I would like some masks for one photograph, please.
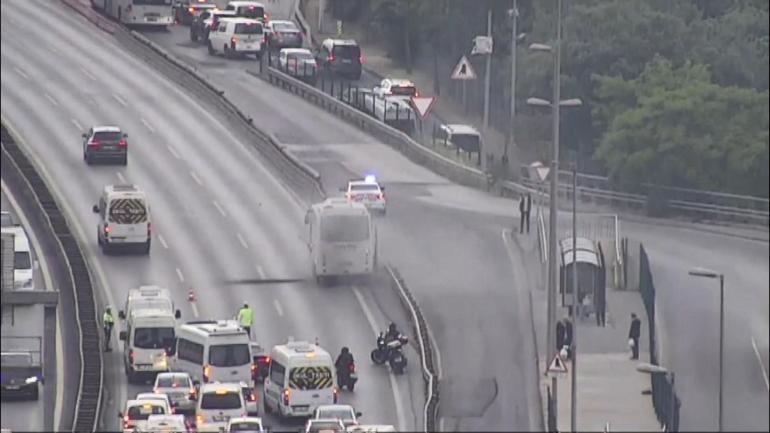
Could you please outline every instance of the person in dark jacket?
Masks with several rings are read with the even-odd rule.
[[[343,384],[347,384],[349,380],[350,370],[351,367],[354,363],[354,359],[352,354],[347,347],[343,347],[335,362],[338,380],[338,386],[341,388]]]
[[[606,291],[602,283],[594,292],[594,306],[597,326],[605,327],[606,300]]]
[[[385,335],[385,339],[386,343],[388,343],[395,340],[400,336],[400,332],[397,328],[397,326],[395,323],[391,322],[389,325],[387,333]]]
[[[573,324],[566,316],[563,320],[564,324],[565,334],[565,338],[564,345],[567,346],[567,353],[568,359],[571,359],[572,350],[573,334]]]
[[[632,342],[632,355],[631,359],[638,360],[639,352],[639,343],[641,322],[638,318],[635,313],[631,313],[631,323],[629,331],[629,338]]]
[[[565,329],[563,321],[559,320],[556,324],[556,346],[557,354],[564,347],[565,337]]]
[[[519,207],[520,213],[520,233],[523,233],[525,224],[526,224],[527,233],[529,233],[529,224],[531,205],[531,195],[527,194],[526,196],[522,195],[520,199]]]
[[[527,232],[528,234],[530,230],[530,216],[531,212],[532,202],[531,194],[527,192],[526,201],[526,219],[525,217]]]

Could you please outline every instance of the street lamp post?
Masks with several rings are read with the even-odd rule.
[[[667,375],[670,381],[669,404],[669,416],[667,422],[667,431],[673,431],[675,421],[676,399],[674,387],[675,383],[675,373],[661,366],[648,363],[641,363],[636,366],[637,371],[652,374],[659,373]]]
[[[699,277],[714,279],[719,279],[720,291],[720,308],[719,319],[720,323],[719,338],[720,357],[719,360],[719,382],[718,405],[718,427],[719,431],[723,431],[723,401],[724,379],[723,371],[724,361],[724,275],[712,270],[701,268],[694,268],[689,271],[689,275]]]

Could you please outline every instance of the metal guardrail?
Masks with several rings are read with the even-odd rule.
[[[426,403],[424,409],[424,420],[423,431],[427,433],[437,431],[436,424],[439,396],[439,387],[431,344],[428,332],[428,326],[416,301],[395,269],[390,266],[385,266],[393,281],[395,287],[404,306],[409,310],[418,339],[421,360],[422,364],[423,376],[427,383],[427,388]]]
[[[3,171],[18,172],[32,191],[54,234],[68,264],[71,285],[75,299],[76,322],[78,326],[80,364],[81,368],[73,426],[73,430],[77,432],[96,431],[101,404],[103,377],[103,361],[100,343],[100,334],[93,288],[88,267],[78,244],[71,232],[64,216],[47,186],[7,128],[4,123],[0,130],[0,140],[2,147],[2,163]]]

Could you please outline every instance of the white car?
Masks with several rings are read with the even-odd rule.
[[[247,416],[246,404],[242,394],[240,385],[236,383],[215,383],[201,384],[196,409],[195,423],[197,431],[217,431],[225,428],[230,419]]]
[[[231,418],[228,422],[227,426],[225,430],[225,433],[238,432],[262,433],[266,432],[262,423],[262,419],[258,417],[240,417],[236,418]]]
[[[248,55],[253,54],[259,60],[262,55],[262,50],[265,40],[263,24],[257,20],[245,18],[220,18],[216,28],[210,31],[207,44],[209,54],[214,55],[220,52],[229,58],[238,55]]]
[[[322,405],[317,407],[314,413],[313,419],[338,419],[347,427],[358,425],[358,417],[361,417],[361,413],[355,411],[353,407],[349,405],[339,404],[335,404],[333,405]]]
[[[403,97],[407,98],[414,96],[420,96],[415,85],[412,81],[404,79],[385,78],[381,81],[380,85],[373,88],[372,92],[381,97]]]
[[[360,425],[352,426],[347,428],[347,432],[352,433],[368,433],[391,432],[396,432],[395,426],[391,425]]]
[[[174,413],[187,412],[194,412],[195,408],[196,392],[193,382],[188,373],[182,372],[162,372],[157,374],[153,389],[154,393],[168,396],[172,406],[175,410]]]
[[[189,431],[187,423],[183,415],[150,415],[145,422],[135,427],[134,432],[137,433],[176,433],[187,432]]]
[[[309,419],[307,422],[303,431],[306,433],[317,433],[346,432],[345,427],[343,423],[338,419],[334,418],[328,419]]]
[[[167,414],[174,414],[174,410],[172,406],[171,401],[166,394],[162,394],[151,392],[147,392],[143,393],[138,393],[135,398],[136,401],[156,401],[163,404]]]
[[[147,400],[143,401],[133,400],[128,400],[125,405],[123,412],[119,412],[118,415],[121,420],[122,428],[124,433],[132,433],[137,428],[142,428],[151,415],[169,415],[163,403],[157,400]]]
[[[310,80],[314,83],[317,77],[317,64],[313,55],[308,49],[298,48],[284,48],[280,50],[278,61],[279,69],[287,74],[297,78]]]
[[[251,388],[248,384],[244,382],[240,382],[241,391],[246,405],[246,411],[248,416],[258,416],[258,406],[257,391],[255,388]]]
[[[374,176],[368,175],[362,180],[350,180],[347,187],[342,189],[348,201],[355,202],[359,202],[363,204],[371,211],[376,211],[384,215],[386,214],[386,207],[385,188],[379,184]]]

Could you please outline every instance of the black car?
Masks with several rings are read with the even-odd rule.
[[[86,163],[90,165],[97,160],[116,160],[122,165],[127,165],[127,150],[128,152],[127,134],[121,132],[120,128],[116,126],[94,126],[87,132],[82,134],[83,142],[83,158]]]
[[[232,11],[224,11],[202,10],[196,14],[190,26],[190,39],[193,41],[207,41],[210,30],[218,25],[218,19],[223,16],[234,17],[236,12]]]
[[[190,25],[195,17],[200,11],[211,10],[215,9],[216,5],[208,0],[182,0],[176,2],[174,6],[174,17],[176,22],[185,25]]]
[[[316,53],[316,62],[320,70],[330,74],[334,74],[356,80],[360,79],[362,72],[363,57],[359,46],[356,41],[352,40],[330,39],[326,39],[323,43],[321,47]]]

